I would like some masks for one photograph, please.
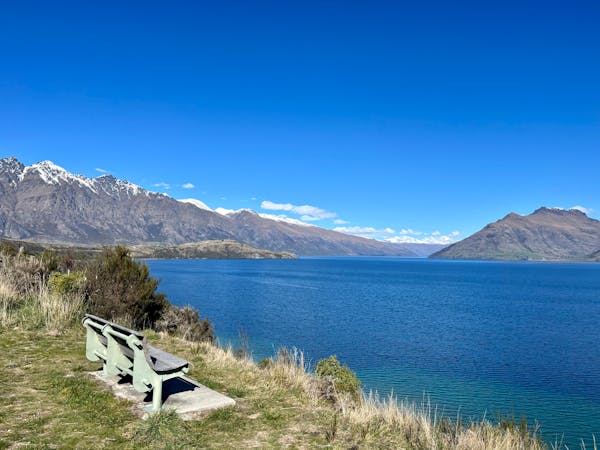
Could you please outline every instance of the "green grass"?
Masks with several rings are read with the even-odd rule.
[[[317,418],[304,408],[310,400],[297,395],[289,395],[280,387],[259,383],[260,369],[246,370],[251,364],[226,359],[227,364],[237,366],[237,370],[223,366],[223,361],[210,361],[208,354],[202,351],[202,346],[192,346],[181,341],[156,335],[154,339],[182,356],[189,358],[193,365],[190,376],[196,379],[202,379],[215,386],[229,386],[225,391],[239,402],[236,407],[218,410],[199,420],[185,422],[172,412],[164,412],[145,420],[135,415],[127,401],[118,399],[109,391],[89,376],[87,372],[98,369],[98,364],[87,362],[84,352],[84,334],[82,330],[71,330],[62,335],[52,335],[43,330],[0,329],[0,392],[4,393],[0,398],[0,448],[19,446],[34,448],[212,448],[278,447],[295,441],[298,446],[322,446],[326,444],[324,437],[302,431],[304,420]]]

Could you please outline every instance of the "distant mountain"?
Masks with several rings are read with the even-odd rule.
[[[134,184],[106,175],[93,178],[73,174],[49,161],[26,166],[14,158],[0,159],[0,237],[40,242],[87,245],[136,244],[161,244],[176,245],[211,240],[233,240],[255,247],[277,252],[289,252],[299,255],[358,255],[419,256],[416,252],[400,244],[393,244],[344,234],[303,223],[293,219],[255,213],[250,210],[214,212],[203,203],[195,199],[177,200],[163,194],[148,191]]]
[[[402,245],[405,249],[410,251],[414,253],[418,257],[424,258],[428,257],[434,253],[446,248],[449,244],[435,244],[413,243],[404,243],[400,245]]]
[[[489,224],[478,232],[461,241],[451,245],[431,256],[431,258],[521,260],[587,260],[600,259],[600,221],[590,218],[582,211],[542,207],[529,215],[523,216],[513,213],[496,222]]]

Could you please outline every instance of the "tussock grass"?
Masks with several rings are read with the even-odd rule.
[[[71,326],[81,317],[83,310],[83,297],[77,293],[61,294],[51,292],[44,271],[43,263],[37,258],[33,256],[19,255],[12,257],[5,255],[0,255],[0,327],[44,328],[49,331],[56,332],[61,331]]]

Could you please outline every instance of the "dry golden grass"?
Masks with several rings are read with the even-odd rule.
[[[10,258],[5,255],[0,255],[0,326],[30,328],[42,327],[49,331],[57,332],[69,327],[82,316],[83,308],[83,300],[81,295],[75,294],[59,294],[51,292],[47,282],[42,273],[40,261],[36,257],[20,255]]]
[[[548,449],[547,445],[537,438],[535,433],[516,425],[500,427],[485,420],[464,425],[458,421],[442,417],[432,405],[425,403],[420,405],[398,401],[394,396],[382,399],[375,395],[365,395],[358,403],[344,396],[335,404],[324,402],[320,396],[321,381],[309,371],[302,352],[296,349],[279,351],[262,370],[249,358],[237,358],[231,348],[220,348],[205,343],[188,345],[191,355],[200,355],[217,377],[226,378],[231,374],[249,390],[255,391],[254,395],[273,399],[284,393],[297,400],[285,406],[279,404],[278,408],[296,409],[296,416],[306,419],[305,423],[288,424],[290,429],[311,428],[325,439],[323,446],[334,448],[383,448],[481,450],[485,449],[500,450],[539,450]],[[300,441],[293,439],[294,433],[290,431],[288,438],[291,446],[302,446]],[[174,342],[175,346],[182,346],[182,351],[186,344]],[[280,442],[285,446],[286,439]]]

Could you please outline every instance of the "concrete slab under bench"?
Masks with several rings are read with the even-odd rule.
[[[186,377],[176,377],[164,382],[162,394],[163,404],[161,409],[173,409],[183,420],[192,420],[209,411],[236,405],[234,400]],[[103,376],[102,370],[90,373],[93,377],[101,381],[111,388],[117,397],[126,399],[134,403],[134,408],[143,418],[148,415],[144,408],[152,404],[152,393],[139,393],[134,389],[129,376],[124,377],[118,376]]]

